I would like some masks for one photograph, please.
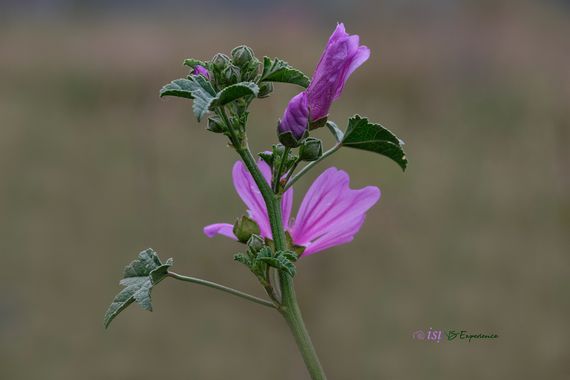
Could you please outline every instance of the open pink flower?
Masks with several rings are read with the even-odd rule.
[[[351,242],[365,220],[365,213],[380,199],[380,189],[374,186],[368,186],[361,189],[355,190],[349,188],[349,177],[347,173],[332,167],[322,173],[314,182],[309,189],[302,202],[296,219],[291,221],[291,214],[293,203],[293,189],[291,188],[284,193],[282,200],[283,223],[296,245],[305,247],[304,255],[309,255],[331,247]],[[253,179],[242,162],[238,161],[234,165],[232,174],[235,189],[248,208],[248,215],[259,224],[261,236],[268,238],[272,237],[267,211],[262,196]],[[206,226],[203,231],[209,238],[219,234],[237,240],[233,232],[233,225],[225,223],[219,223]],[[271,171],[269,166],[261,160],[258,165],[267,181],[271,180]]]

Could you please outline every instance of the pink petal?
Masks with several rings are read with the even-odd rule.
[[[369,59],[370,55],[370,49],[366,46],[363,45],[358,47],[353,57],[349,66],[348,66],[344,75],[344,79],[341,85],[337,90],[335,94],[335,99],[337,99],[341,94],[345,84],[351,74],[360,66]]]
[[[219,223],[215,224],[212,224],[204,227],[203,231],[206,236],[211,238],[217,235],[222,235],[230,238],[234,240],[237,240],[233,232],[233,225],[226,223]]]
[[[255,182],[245,166],[241,161],[237,161],[233,167],[232,173],[234,186],[236,191],[247,207],[249,216],[256,221],[260,228],[260,232],[263,237],[271,237],[271,231],[264,200]],[[266,168],[261,165],[259,165],[264,177],[270,176],[270,170],[267,164],[263,163]]]
[[[317,239],[313,243],[309,243],[302,255],[310,255],[327,249],[331,247],[351,242],[364,223],[365,217],[364,215],[350,220],[344,221],[342,225]]]
[[[291,214],[293,206],[293,188],[291,187],[283,194],[281,202],[282,214],[283,224],[285,229],[288,230],[290,227]]]
[[[234,165],[232,174],[235,189],[248,208],[248,213],[251,218],[257,222],[260,228],[260,232],[263,237],[272,238],[271,229],[265,203],[261,194],[253,178],[245,166],[241,161],[237,161]],[[293,189],[291,188],[283,194],[282,201],[282,214],[284,227],[288,229],[293,203]],[[260,160],[257,164],[267,182],[271,183],[271,169],[268,164]]]
[[[319,176],[311,186],[302,203],[291,233],[295,244],[306,246],[308,254],[350,241],[360,228],[363,222],[365,214],[380,198],[380,191],[377,187],[371,186],[356,190],[349,189],[349,177],[346,172],[333,168],[329,168]]]

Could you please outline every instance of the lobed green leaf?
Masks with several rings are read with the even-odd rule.
[[[125,287],[113,300],[105,314],[104,319],[104,325],[106,329],[117,315],[135,301],[145,310],[152,311],[151,296],[151,292],[152,288],[166,277],[168,272],[168,268],[172,265],[173,260],[169,259],[164,263],[161,262],[155,251],[151,249],[148,249],[139,253],[138,258],[125,267],[123,278],[119,284]]]
[[[259,88],[257,84],[252,82],[241,82],[236,84],[229,86],[221,90],[211,104],[211,107],[219,107],[229,103],[240,98],[247,96],[252,96],[256,97],[259,92]]]
[[[358,114],[349,119],[348,127],[341,141],[342,146],[374,152],[385,156],[395,161],[404,171],[407,166],[407,159],[403,147],[404,143],[390,131],[379,124],[370,123],[367,118],[362,118]]]
[[[284,61],[277,58],[272,59],[268,57],[264,57],[263,64],[263,69],[260,82],[278,82],[295,84],[307,89],[310,82],[310,78],[299,70],[294,68]]]

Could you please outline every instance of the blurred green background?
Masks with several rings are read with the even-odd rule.
[[[341,125],[355,112],[384,124],[405,140],[410,164],[406,173],[383,157],[350,150],[339,152],[319,168],[334,165],[350,172],[353,186],[378,185],[384,194],[354,242],[302,260],[298,265],[297,289],[305,318],[330,379],[568,379],[570,375],[570,237],[570,100],[570,4],[566,1],[410,1],[230,2],[85,2],[40,0],[33,2],[2,1],[0,16],[0,235],[2,265],[0,285],[0,379],[307,379],[304,366],[284,322],[276,312],[204,288],[168,280],[153,291],[155,312],[149,313],[132,306],[104,332],[102,316],[117,291],[122,269],[142,249],[153,246],[163,258],[174,257],[176,271],[209,279],[262,295],[253,277],[231,257],[241,247],[220,237],[209,241],[201,232],[204,224],[232,220],[245,210],[231,184],[230,173],[235,157],[221,136],[208,133],[193,117],[189,101],[157,98],[160,86],[187,73],[180,63],[186,57],[207,58],[245,42],[260,55],[279,56],[310,74],[335,23],[340,20],[372,50],[372,57],[352,78],[330,116]],[[279,84],[273,97],[254,104],[250,126],[252,148],[259,152],[275,141],[275,122],[298,88]],[[496,341],[427,343],[412,340],[411,332],[428,327],[500,334]],[[308,177],[296,190],[296,205],[310,182]]]

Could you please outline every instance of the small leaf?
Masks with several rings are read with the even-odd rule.
[[[379,124],[370,123],[367,118],[362,118],[358,114],[349,119],[348,127],[342,140],[342,145],[348,147],[379,153],[393,160],[405,171],[408,162],[402,147],[403,141],[399,139],[391,132]]]
[[[256,97],[259,91],[259,87],[255,83],[251,82],[241,82],[236,84],[229,86],[220,91],[212,102],[210,107],[219,107],[245,96],[252,96]]]
[[[131,304],[136,301],[144,310],[152,311],[151,298],[151,293],[152,287],[164,279],[167,275],[168,269],[172,264],[173,260],[169,259],[164,263],[161,262],[155,251],[151,249],[147,249],[139,254],[137,259],[133,261],[125,268],[123,278],[119,283],[125,287],[114,299],[107,311],[104,318],[104,325],[106,329],[114,318]]]
[[[252,265],[252,260],[246,255],[242,253],[236,253],[233,258],[234,258],[234,260],[241,263],[245,265],[249,268],[251,269]]]
[[[194,95],[193,110],[195,115],[199,121],[207,113],[214,98],[216,94],[210,82],[204,77],[200,75],[192,76],[192,80],[196,83],[196,90],[192,92],[193,97]]]
[[[188,79],[178,79],[164,86],[160,92],[160,97],[167,96],[174,96],[194,99],[193,106],[193,111],[199,122],[209,109],[211,102],[215,99],[216,94],[211,84],[206,78],[201,75],[197,75],[195,76],[189,76]]]
[[[194,88],[192,81],[188,79],[177,79],[164,86],[160,91],[160,97],[167,96],[175,96],[191,99],[195,98],[192,95],[192,91]]]
[[[257,260],[264,262],[268,265],[277,269],[283,271],[287,273],[292,277],[294,277],[296,273],[296,269],[293,263],[297,258],[297,256],[295,253],[288,251],[278,251],[275,256],[266,256],[260,257],[258,254]]]
[[[332,121],[328,120],[326,123],[327,128],[328,128],[335,138],[336,142],[341,142],[344,136],[344,134],[342,130]]]
[[[271,59],[268,57],[264,57],[263,64],[263,71],[261,77],[260,82],[279,82],[296,84],[304,88],[307,88],[310,82],[310,78],[299,70],[294,68],[284,61],[277,58]]]

